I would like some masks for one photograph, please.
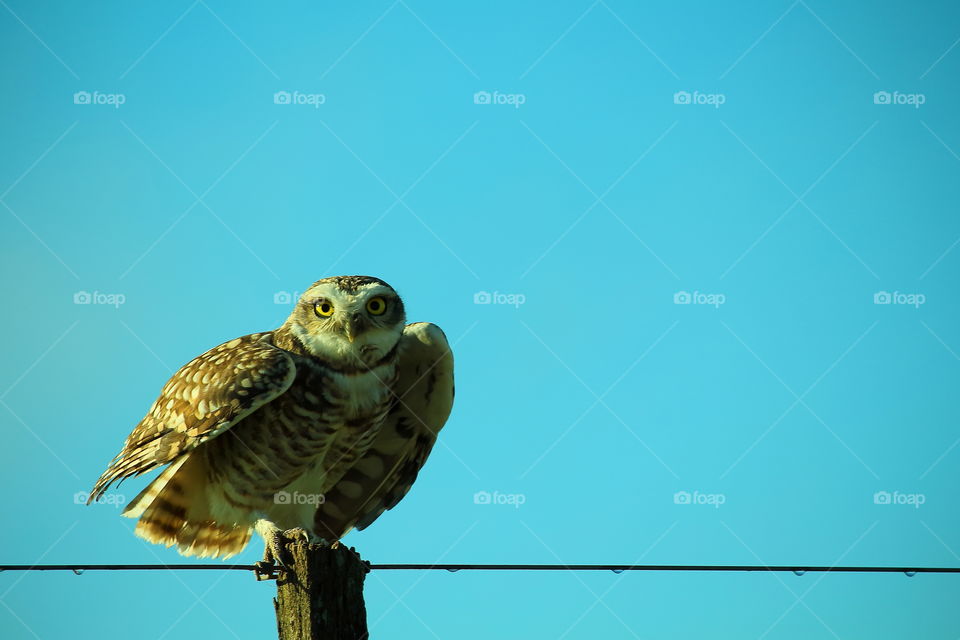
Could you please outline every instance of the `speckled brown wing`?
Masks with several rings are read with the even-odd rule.
[[[398,382],[395,389],[397,400],[376,438],[364,456],[354,463],[337,484],[326,493],[324,503],[319,506],[315,519],[315,533],[331,542],[341,538],[354,527],[362,530],[378,518],[383,512],[392,508],[405,496],[416,479],[451,411],[454,397],[453,356],[443,333],[435,324],[416,323],[407,326],[401,339]]]
[[[90,495],[90,501],[95,500],[105,492],[111,484],[171,462],[182,454],[215,437],[288,389],[295,378],[296,371],[292,358],[284,351],[272,345],[270,333],[258,333],[237,338],[216,347],[193,359],[173,375],[163,388],[159,397],[127,439],[125,445],[96,483]]]

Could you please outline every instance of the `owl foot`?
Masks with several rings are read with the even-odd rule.
[[[309,544],[316,544],[327,545],[326,540],[301,527],[293,528],[283,531],[271,522],[264,520],[259,520],[255,526],[256,531],[264,538],[265,546],[263,559],[255,564],[255,574],[258,581],[263,580],[276,579],[278,569],[285,571],[290,571],[288,564],[283,561],[286,556],[285,545],[290,542],[303,542]]]
[[[283,561],[283,542],[282,535],[278,530],[277,534],[265,539],[265,547],[262,560],[254,564],[254,568],[255,576],[258,581],[277,579],[277,569],[288,571],[289,567]]]
[[[265,546],[263,559],[255,564],[255,576],[258,581],[277,579],[277,568],[288,572],[289,568],[283,560],[284,554],[285,534],[273,523],[265,519],[257,520],[254,528],[264,540]]]

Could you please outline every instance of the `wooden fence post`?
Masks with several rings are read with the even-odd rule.
[[[309,545],[304,542],[288,542],[285,546],[289,570],[279,569],[277,577],[277,596],[274,601],[280,640],[367,640],[368,636],[363,591],[363,583],[369,567],[354,550],[341,545],[334,549],[317,545]]]

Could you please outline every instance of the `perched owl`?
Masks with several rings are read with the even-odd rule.
[[[453,357],[442,330],[430,323],[405,324],[404,304],[394,289],[380,279],[366,276],[340,276],[318,280],[302,295],[285,323],[274,331],[243,336],[217,346],[187,363],[164,386],[160,395],[92,489],[90,500],[96,500],[113,483],[169,464],[126,508],[123,515],[139,519],[135,532],[149,541],[176,547],[184,555],[229,557],[242,551],[255,529],[266,540],[266,559],[278,558],[284,530],[293,530],[315,542],[334,543],[353,528],[363,529],[400,501],[415,480],[451,410],[454,396]]]

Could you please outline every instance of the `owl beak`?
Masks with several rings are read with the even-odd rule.
[[[352,344],[356,338],[364,329],[363,318],[359,313],[354,313],[347,317],[344,326],[344,331],[348,341]]]

